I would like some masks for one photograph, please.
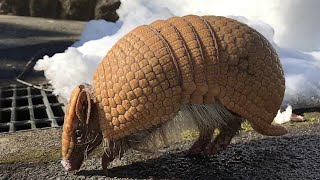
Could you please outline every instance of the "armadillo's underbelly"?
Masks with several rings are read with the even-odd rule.
[[[211,17],[185,16],[187,17],[171,18],[167,20],[157,21],[152,24],[138,27],[122,38],[109,52],[98,67],[94,77],[95,94],[99,103],[99,110],[100,124],[104,137],[110,139],[117,139],[140,130],[144,130],[172,119],[180,109],[181,104],[190,103],[198,104],[211,103],[218,99],[229,109],[246,118],[262,118],[261,113],[267,122],[277,112],[278,106],[282,99],[284,88],[283,74],[277,56],[269,43],[260,35],[247,26],[236,21],[227,18],[210,16]],[[249,113],[248,108],[255,110]]]

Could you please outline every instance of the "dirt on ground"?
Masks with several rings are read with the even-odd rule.
[[[130,149],[121,160],[115,160],[110,167],[110,173],[108,177],[103,174],[101,170],[99,149],[86,160],[80,171],[70,173],[65,171],[60,163],[60,144],[61,130],[60,128],[26,132],[11,134],[0,135],[0,179],[116,179],[224,179],[320,179],[320,122],[319,113],[314,113],[318,116],[305,116],[309,118],[305,123],[290,123],[286,125],[290,132],[286,135],[281,137],[268,137],[260,135],[246,127],[233,139],[232,143],[225,151],[218,155],[206,157],[207,156],[190,156],[186,154],[186,150],[191,146],[192,141],[185,141],[174,144],[166,148],[150,153],[137,151]]]

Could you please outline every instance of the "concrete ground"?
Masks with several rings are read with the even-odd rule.
[[[40,59],[45,55],[51,56],[56,53],[61,52],[78,40],[81,33],[85,25],[85,22],[77,21],[56,20],[30,17],[14,16],[0,15],[0,85],[4,86],[15,83],[15,79],[23,70],[27,62],[32,58]],[[26,80],[37,83],[46,81],[43,77],[42,73],[31,72],[26,76]]]
[[[318,118],[314,124],[288,125],[289,134],[282,137],[269,137],[263,136],[251,131],[243,131],[233,139],[232,144],[224,151],[221,154],[207,157],[203,156],[188,156],[185,152],[192,144],[191,140],[180,143],[177,143],[171,146],[161,150],[156,150],[152,153],[136,151],[130,149],[121,160],[115,160],[111,164],[108,178],[101,172],[101,157],[102,151],[97,151],[85,161],[80,171],[76,172],[66,172],[60,163],[60,146],[61,131],[58,129],[50,129],[37,132],[30,132],[4,135],[0,135],[0,179],[246,179],[251,180],[255,179],[259,180],[264,179],[295,179],[300,180],[319,179],[320,175],[320,156],[319,152],[320,146],[319,142],[320,118]]]

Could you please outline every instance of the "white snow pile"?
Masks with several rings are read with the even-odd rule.
[[[290,106],[288,106],[285,111],[281,112],[279,109],[278,112],[276,116],[273,121],[273,122],[277,124],[281,124],[289,122],[291,119],[292,111],[292,107]]]
[[[219,15],[228,16],[243,22],[256,29],[266,37],[274,46],[279,54],[284,68],[286,79],[286,91],[283,105],[291,104],[292,108],[313,107],[320,107],[320,24],[318,20],[320,13],[317,8],[320,6],[320,1],[314,0],[310,0],[306,1],[302,0],[262,0],[258,1],[254,0],[190,0],[186,1],[182,0],[164,0],[160,1],[138,0],[121,0],[122,4],[118,12],[120,19],[115,23],[107,22],[103,20],[94,20],[88,22],[81,36],[80,40],[70,47],[63,53],[58,53],[51,57],[46,56],[38,61],[35,67],[36,70],[45,72],[45,75],[55,89],[54,93],[58,94],[67,99],[73,87],[83,82],[90,83],[94,72],[98,64],[108,51],[120,38],[138,25],[147,24],[155,20],[168,18],[174,16],[180,16],[189,14],[206,15]]]

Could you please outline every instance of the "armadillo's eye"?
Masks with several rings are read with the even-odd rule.
[[[82,130],[77,130],[76,129],[75,134],[77,140],[81,140],[83,135],[84,134],[80,131]]]

